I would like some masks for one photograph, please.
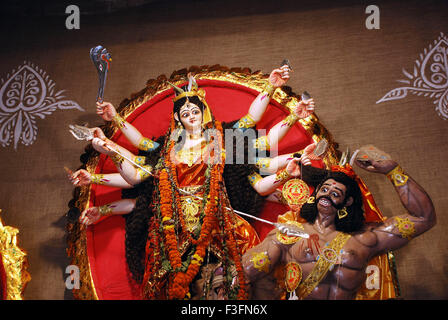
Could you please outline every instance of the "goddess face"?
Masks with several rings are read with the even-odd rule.
[[[193,103],[187,101],[179,110],[179,115],[180,119],[175,119],[180,121],[183,125],[186,130],[190,132],[194,132],[200,130],[202,122],[202,112],[199,106]]]

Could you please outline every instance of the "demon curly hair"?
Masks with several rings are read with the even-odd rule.
[[[335,172],[317,168],[310,166],[303,166],[302,179],[310,185],[316,188],[311,196],[315,198],[317,193],[321,187],[323,183],[329,179],[333,179],[337,182],[342,183],[347,188],[345,201],[350,197],[353,197],[353,201],[352,205],[346,207],[348,214],[347,216],[341,219],[336,215],[335,220],[335,226],[337,231],[349,233],[358,231],[363,227],[365,218],[364,215],[362,195],[361,191],[357,183],[352,178],[341,172]],[[302,206],[300,214],[308,223],[314,223],[318,213],[317,206],[317,200],[313,203],[306,203]]]

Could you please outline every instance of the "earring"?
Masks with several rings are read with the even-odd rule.
[[[346,207],[343,207],[343,208],[337,211],[338,217],[340,219],[341,219],[345,218],[348,214]]]
[[[312,197],[309,197],[306,203],[309,204],[314,204],[315,202],[315,197],[311,196]]]

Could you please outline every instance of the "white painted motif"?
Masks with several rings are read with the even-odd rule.
[[[436,107],[436,111],[442,119],[448,120],[448,39],[442,32],[439,37],[427,48],[419,55],[419,59],[415,61],[413,72],[411,73],[403,69],[403,73],[407,79],[402,80],[398,80],[398,82],[406,84],[407,86],[396,88],[388,92],[386,95],[376,102],[378,104],[382,102],[401,99],[407,97],[407,92],[432,98]]]
[[[19,141],[26,146],[30,145],[36,140],[38,129],[36,122],[37,117],[42,119],[51,114],[57,109],[65,110],[70,109],[76,109],[84,111],[76,102],[69,100],[65,100],[62,94],[65,90],[55,92],[55,82],[49,78],[45,71],[31,63],[25,61],[24,64],[13,70],[7,77],[6,81],[1,78],[0,99],[0,143],[2,147],[9,146],[12,141],[16,150],[19,142]]]

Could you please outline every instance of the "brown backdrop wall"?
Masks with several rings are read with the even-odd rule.
[[[289,59],[294,69],[289,85],[296,93],[305,90],[311,93],[317,104],[317,114],[343,150],[371,143],[388,152],[424,187],[432,198],[438,215],[438,225],[396,253],[399,279],[404,299],[448,299],[448,259],[447,194],[445,190],[448,177],[446,170],[448,123],[437,114],[431,98],[410,94],[402,99],[376,104],[389,90],[406,85],[395,80],[404,79],[402,68],[412,72],[416,58],[443,33],[448,33],[446,15],[448,4],[442,1],[400,1],[376,2],[380,10],[380,30],[368,30],[365,26],[367,2],[345,1],[336,4],[308,1],[232,1],[161,2],[109,15],[81,16],[80,30],[66,30],[65,15],[45,19],[22,17],[2,20],[2,45],[0,49],[0,78],[6,80],[13,69],[27,60],[42,68],[56,84],[56,90],[65,90],[66,99],[75,101],[86,110],[57,110],[37,122],[38,132],[36,141],[27,147],[19,143],[16,151],[12,146],[0,147],[0,206],[5,224],[18,227],[21,246],[28,252],[32,279],[25,292],[25,299],[71,299],[71,293],[65,289],[65,268],[69,263],[65,253],[65,214],[72,190],[62,167],[76,168],[85,144],[74,140],[67,130],[69,124],[101,125],[102,121],[96,116],[94,106],[97,88],[97,76],[88,55],[89,49],[98,44],[105,45],[114,57],[106,88],[106,99],[117,105],[125,98],[144,87],[146,80],[189,66],[219,64],[231,67],[248,67],[268,73],[285,58]],[[379,206],[386,216],[401,214],[404,210],[392,186],[385,177],[357,170],[370,188]]]

